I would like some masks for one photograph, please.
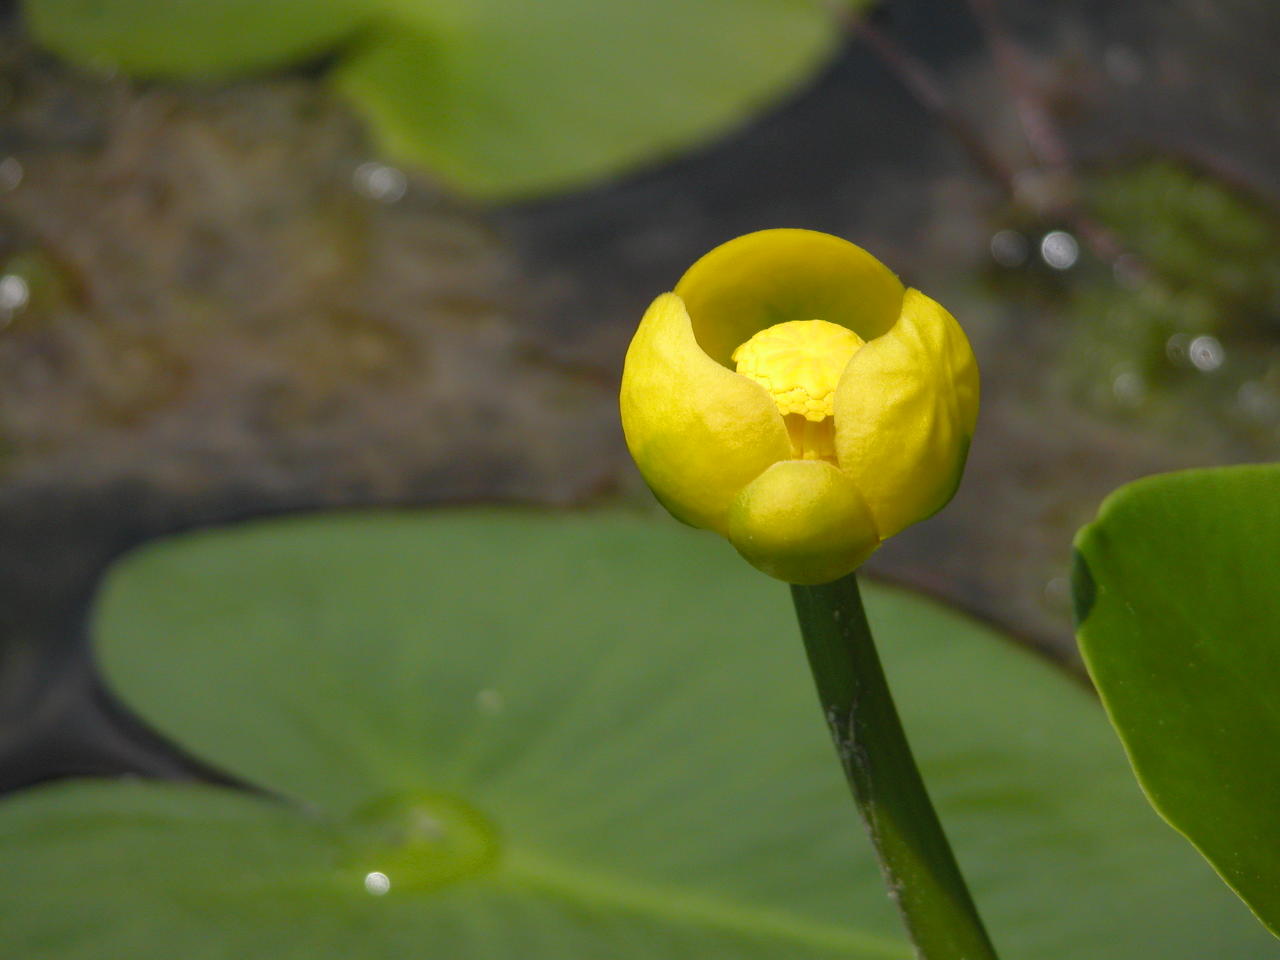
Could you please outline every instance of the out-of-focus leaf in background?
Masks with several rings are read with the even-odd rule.
[[[582,0],[25,0],[28,21],[40,42],[74,61],[143,76],[231,77],[334,50],[338,58],[334,80],[362,109],[389,155],[428,168],[454,187],[488,198],[522,197],[572,187],[661,158],[719,135],[802,83],[831,53],[839,36],[835,18],[826,0],[650,0],[641,4]]]
[[[367,18],[366,6],[346,0],[88,0],[25,0],[23,7],[29,27],[42,42],[60,54],[90,67],[120,70],[143,77],[233,77],[318,54],[353,34]]]
[[[1069,315],[1075,332],[1068,359],[1075,379],[1111,413],[1143,413],[1149,419],[1159,419],[1169,397],[1184,391],[1204,407],[1221,406],[1221,394],[1251,384],[1239,398],[1246,413],[1258,406],[1260,424],[1236,423],[1231,427],[1268,434],[1276,415],[1264,405],[1280,383],[1280,353],[1274,345],[1280,317],[1280,222],[1265,203],[1192,166],[1167,159],[1153,159],[1095,173],[1084,180],[1084,198],[1091,212],[1116,235],[1127,251],[1110,276],[1085,278],[1072,292]],[[1233,359],[1229,371],[1221,371],[1226,355]],[[1148,275],[1135,275],[1139,263]],[[1122,389],[1112,391],[1119,376]]]
[[[1156,476],[1125,487],[1105,502],[1096,521],[1080,532],[1076,581],[1080,645],[1087,664],[1151,803],[1174,827],[1187,836],[1273,931],[1280,932],[1280,822],[1276,807],[1280,792],[1280,466],[1243,466]]]
[[[1240,325],[1280,324],[1280,227],[1273,211],[1258,199],[1241,195],[1213,177],[1170,159],[1151,160],[1092,177],[1087,182],[1087,199],[1091,209],[1122,236],[1174,293],[1199,292],[1215,300],[1220,306],[1236,308]]]
[[[746,568],[724,543],[671,524],[628,515],[469,511],[456,513],[347,515],[263,523],[150,546],[116,568],[96,608],[97,647],[109,683],[147,720],[194,753],[276,796],[255,796],[211,786],[79,781],[36,788],[0,802],[0,903],[6,904],[5,945],[16,956],[170,958],[588,958],[905,958],[910,955],[853,812],[818,710],[785,591]],[[1201,860],[1145,806],[1097,703],[1071,679],[987,629],[903,591],[871,588],[868,608],[923,769],[996,940],[1009,955],[1051,960],[1202,960],[1205,956],[1280,957],[1277,946]],[[385,896],[368,893],[365,877],[379,871],[391,881]]]

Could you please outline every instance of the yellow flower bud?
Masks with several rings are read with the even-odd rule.
[[[937,511],[949,501],[959,482],[976,421],[979,391],[976,361],[964,333],[946,309],[914,289],[906,289],[884,265],[857,246],[834,236],[807,230],[779,229],[747,234],[714,249],[691,266],[672,292],[659,296],[647,311],[625,357],[620,402],[625,439],[642,475],[659,500],[677,519],[724,534],[756,568],[791,583],[818,584],[839,578],[857,568],[884,539]]]

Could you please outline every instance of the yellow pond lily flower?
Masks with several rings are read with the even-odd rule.
[[[829,582],[855,570],[883,540],[945,506],[959,483],[977,415],[979,392],[977,364],[963,330],[942,306],[902,282],[873,256],[843,239],[806,229],[777,229],[748,234],[713,249],[689,269],[672,292],[659,296],[645,314],[625,358],[620,401],[626,442],[645,480],[663,505],[679,520],[724,534],[750,563],[772,576],[799,585]]]

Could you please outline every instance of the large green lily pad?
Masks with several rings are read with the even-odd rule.
[[[797,86],[832,52],[840,32],[826,0],[647,0],[638,3],[583,0],[50,0],[24,0],[28,21],[39,41],[66,57],[94,66],[113,66],[138,76],[235,76],[337,48],[336,82],[365,112],[387,151],[404,161],[424,165],[458,188],[486,197],[519,197],[568,187],[644,164],[718,135]]]
[[[276,521],[185,538],[143,550],[115,569],[96,608],[95,635],[107,680],[144,718],[199,756],[267,791],[259,796],[208,785],[71,781],[0,800],[0,889],[6,950],[14,957],[299,960],[698,958],[909,958],[827,739],[784,588],[752,571],[719,539],[639,516],[471,511],[451,514],[346,515]],[[1104,960],[1280,957],[1280,947],[1142,801],[1097,703],[1075,683],[983,627],[904,592],[871,588],[867,599],[910,735],[996,941],[1010,958]]]
[[[1143,786],[1154,807],[1195,845],[1272,930],[1280,934],[1280,622],[1280,465],[1199,470],[1153,477],[1121,489],[1105,502],[1096,521],[1080,533],[1076,583],[1081,651]]]

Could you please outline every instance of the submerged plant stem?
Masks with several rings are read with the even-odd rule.
[[[822,586],[792,586],[793,598],[820,701],[857,806],[877,852],[885,879],[921,960],[996,960],[996,955],[914,761],[875,648],[854,573]]]

